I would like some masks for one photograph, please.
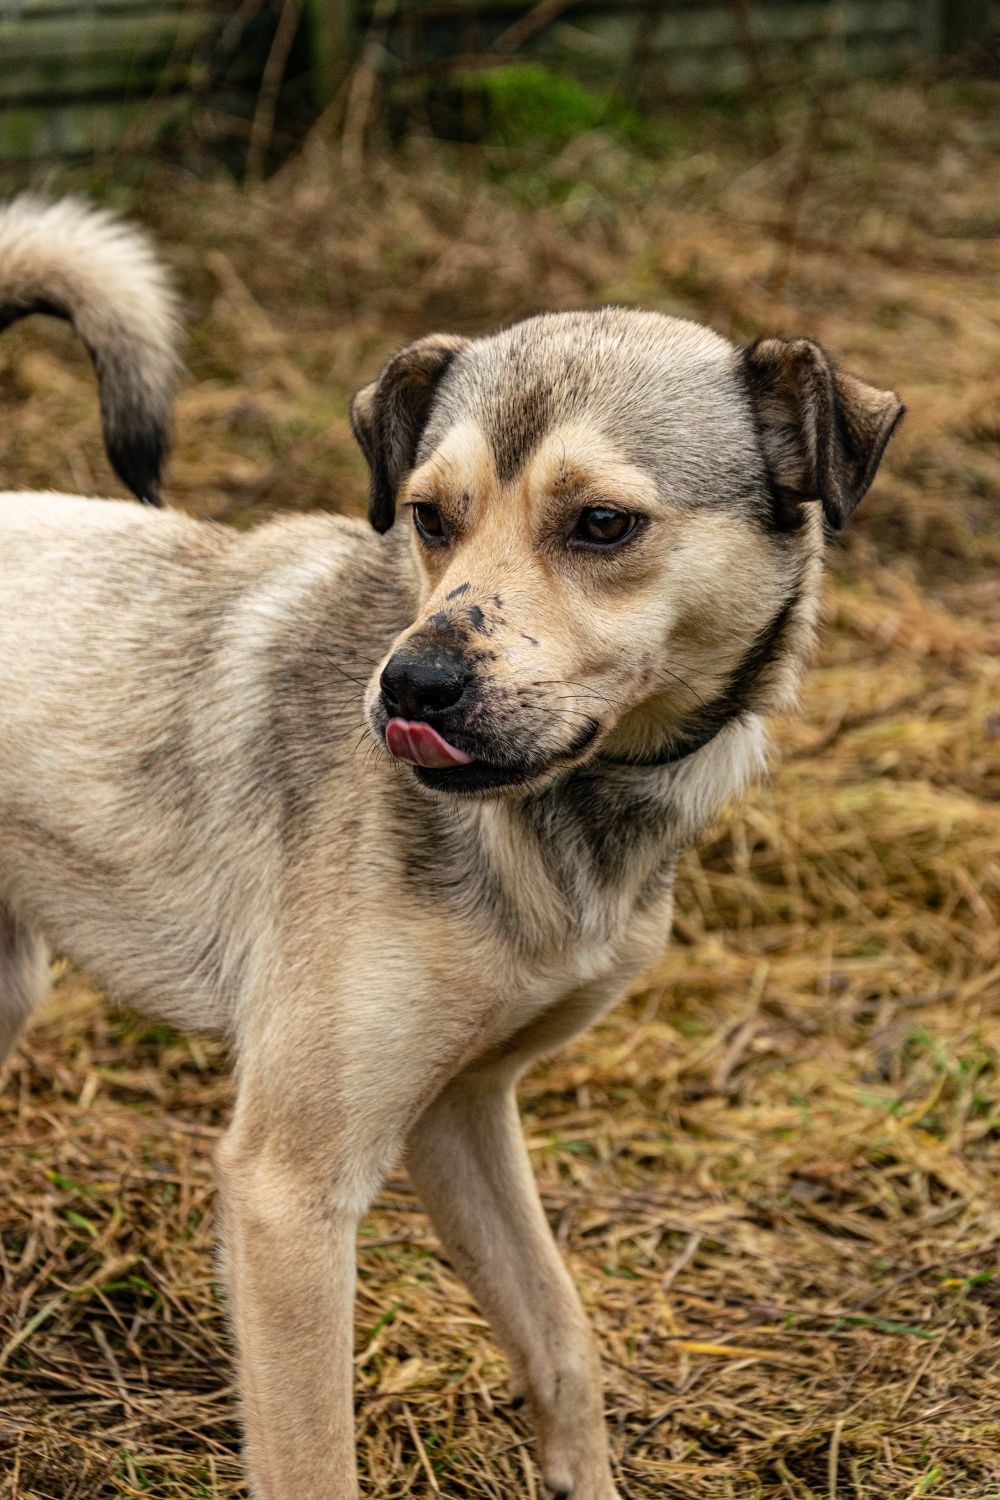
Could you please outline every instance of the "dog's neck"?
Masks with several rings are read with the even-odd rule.
[[[611,842],[635,846],[652,841],[679,851],[694,841],[717,810],[740,793],[763,771],[766,745],[762,720],[748,712],[698,736],[674,741],[657,753],[619,757],[601,753],[521,805],[526,816],[536,822],[542,809],[542,826],[554,819],[557,825],[571,818],[579,823],[577,842],[600,853],[596,860],[599,870],[607,867],[606,850]],[[609,873],[614,874],[615,863],[612,859]]]
[[[712,725],[695,734],[686,737],[682,736],[664,742],[661,749],[647,754],[640,751],[630,755],[618,756],[602,753],[596,758],[598,763],[611,767],[624,767],[636,769],[660,768],[675,765],[687,759],[712,742],[726,725]]]
[[[463,848],[468,869],[477,871],[481,900],[504,911],[504,926],[518,946],[540,953],[580,940],[611,942],[625,933],[634,917],[650,910],[668,895],[677,856],[698,837],[708,820],[764,768],[764,732],[760,719],[750,714],[714,734],[704,745],[663,763],[615,762],[599,756],[537,794],[463,808],[460,819],[441,808],[441,817],[448,822],[455,856]]]

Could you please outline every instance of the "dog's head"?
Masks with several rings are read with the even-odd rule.
[[[537,317],[484,340],[432,335],[403,349],[354,400],[351,423],[371,468],[370,520],[383,533],[404,513],[423,585],[418,617],[394,642],[369,688],[365,707],[376,732],[427,788],[468,794],[534,790],[597,754],[623,760],[667,759],[688,753],[743,713],[776,708],[787,697],[810,634],[824,524],[839,529],[869,486],[903,409],[898,398],[837,369],[818,345],[806,339],[765,338],[742,350],[696,324],[648,313],[611,309]]]

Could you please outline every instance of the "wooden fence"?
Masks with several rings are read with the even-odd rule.
[[[658,95],[736,89],[752,82],[755,72],[792,76],[804,69],[841,69],[860,74],[888,73],[911,63],[922,54],[943,52],[957,40],[959,12],[963,11],[967,31],[988,24],[989,0],[758,0],[543,0],[531,6],[519,0],[405,0],[394,6],[382,0],[359,0],[357,11],[378,36],[386,67],[407,71],[454,66],[454,62],[509,58],[516,53],[612,86],[617,83]]]
[[[208,100],[219,113],[246,113],[256,97],[275,17],[264,3],[233,4],[228,0],[0,0],[0,159],[60,157],[140,148],[190,116],[194,102]]]
[[[199,109],[204,129],[245,129],[262,99],[272,114],[280,81],[307,72],[316,104],[332,96],[362,46],[385,73],[404,77],[524,55],[583,77],[662,98],[674,93],[739,88],[761,75],[780,76],[820,67],[871,74],[896,70],[923,54],[937,54],[985,37],[1000,20],[1000,0],[618,0],[0,0],[0,160],[140,148]]]

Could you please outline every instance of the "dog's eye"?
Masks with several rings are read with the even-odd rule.
[[[638,522],[637,515],[608,507],[591,507],[583,510],[578,517],[573,540],[578,543],[587,545],[608,546],[622,541],[633,532]]]
[[[413,505],[412,510],[414,523],[417,531],[424,540],[431,542],[438,542],[444,539],[445,535],[444,525],[439,509],[433,504],[421,502]]]

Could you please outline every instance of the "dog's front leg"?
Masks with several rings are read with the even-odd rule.
[[[472,1289],[525,1388],[538,1430],[541,1467],[549,1496],[569,1500],[617,1500],[609,1463],[600,1374],[596,1353],[581,1303],[552,1237],[539,1197],[524,1142],[510,1073],[481,1070],[456,1078],[427,1110],[410,1133],[407,1167],[457,1270]]]
[[[357,1223],[401,1152],[410,1123],[426,1106],[469,1041],[471,1024],[465,1011],[450,1024],[440,1017],[436,989],[418,984],[417,940],[400,939],[403,956],[394,960],[375,928],[379,953],[356,952],[350,967],[351,982],[329,982],[338,965],[330,953],[288,961],[295,988],[280,986],[248,1015],[239,1039],[238,1092],[233,1121],[218,1153],[222,1235],[243,1407],[246,1457],[253,1500],[356,1500],[352,1353]]]
[[[284,1140],[257,1136],[250,1121],[239,1117],[220,1150],[218,1159],[224,1250],[232,1321],[237,1343],[248,1475],[252,1500],[357,1500],[352,1387],[352,1356],[356,1229],[361,1204],[339,1184],[334,1150],[321,1162],[304,1145],[297,1161],[284,1150]]]

